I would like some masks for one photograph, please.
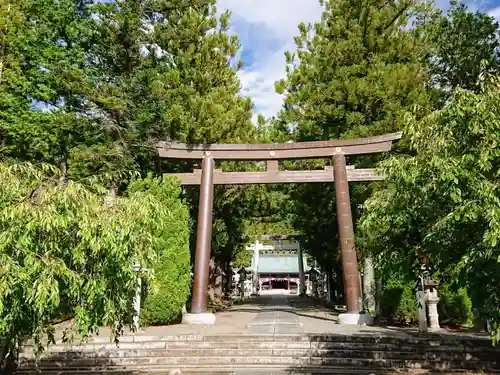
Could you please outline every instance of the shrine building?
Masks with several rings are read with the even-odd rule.
[[[297,241],[293,241],[293,236],[260,236],[262,242],[258,240],[252,245],[247,246],[247,250],[253,251],[252,262],[248,270],[251,273],[255,291],[267,291],[279,289],[287,290],[292,294],[299,294],[303,288],[306,288],[307,280],[307,273],[311,268],[308,264],[307,258],[301,250],[300,245]]]

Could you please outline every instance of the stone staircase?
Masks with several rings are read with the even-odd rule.
[[[122,337],[118,346],[107,339],[98,337],[83,345],[68,347],[61,344],[55,345],[37,361],[33,356],[32,348],[28,346],[20,353],[18,374],[76,375],[85,374],[112,374],[131,375],[141,373],[167,374],[177,369],[173,374],[234,374],[238,375],[265,374],[351,374],[386,373],[393,371],[410,371],[419,372],[481,370],[491,373],[500,373],[500,348],[494,348],[488,338],[470,337],[450,335],[403,335],[396,333],[393,337],[357,334],[353,335],[257,335],[191,335],[156,337],[139,335]]]

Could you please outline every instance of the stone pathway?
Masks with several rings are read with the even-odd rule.
[[[151,326],[132,335],[141,337],[157,337],[194,335],[198,336],[207,335],[214,336],[237,335],[276,335],[287,334],[291,335],[312,334],[369,335],[380,337],[384,336],[395,337],[406,337],[419,334],[415,328],[409,329],[405,328],[387,327],[349,326],[337,324],[337,314],[325,306],[318,304],[308,297],[300,297],[296,295],[280,294],[264,294],[260,296],[251,298],[242,302],[237,303],[227,310],[216,314],[216,323],[212,326],[204,326],[179,324],[167,326]],[[106,328],[102,328],[96,340],[104,340],[109,339],[110,331]],[[472,334],[441,332],[442,335],[456,335],[467,336]],[[59,329],[55,339],[60,342],[61,332]],[[126,329],[125,335],[131,335]]]
[[[261,310],[247,326],[250,333],[273,334],[300,334],[304,333],[299,317],[295,312],[292,306],[290,306],[288,297],[285,295],[270,295],[266,296],[260,296],[259,299],[263,306]]]

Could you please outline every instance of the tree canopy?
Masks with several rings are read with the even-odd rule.
[[[25,336],[33,338],[39,350],[53,338],[54,328],[50,323],[62,312],[75,317],[77,333],[86,338],[104,326],[111,327],[114,335],[119,335],[125,325],[131,322],[131,302],[135,294],[137,274],[133,267],[140,263],[145,269],[157,263],[156,259],[167,251],[184,255],[184,269],[178,270],[178,277],[189,277],[187,242],[187,210],[178,199],[179,186],[177,181],[156,182],[152,179],[133,182],[126,196],[111,198],[106,190],[95,184],[94,191],[72,180],[61,186],[59,171],[49,166],[38,168],[28,164],[8,166],[2,163],[0,168],[0,314],[2,321],[0,332],[4,353],[12,354]],[[177,284],[175,288],[187,288],[189,281]]]
[[[409,19],[424,14],[428,10],[417,1],[399,0],[388,3],[373,0],[355,1],[324,1],[325,10],[320,21],[314,24],[299,26],[300,35],[296,38],[297,52],[287,52],[287,77],[276,83],[276,90],[284,95],[284,107],[275,123],[276,127],[296,141],[348,138],[376,135],[401,130],[407,113],[423,114],[431,109],[427,73],[422,61],[429,48],[414,28],[410,28]],[[294,227],[305,235],[306,246],[324,267],[332,267],[338,263],[338,243],[334,187],[330,184],[297,185],[293,190],[294,214]],[[352,192],[353,213],[369,193],[369,186],[358,184]],[[374,160],[370,158],[359,158],[348,162],[367,166],[374,165]],[[314,161],[307,163],[297,163],[295,167],[322,168],[324,163]]]
[[[251,101],[239,95],[240,84],[236,72],[237,63],[234,58],[239,46],[237,38],[228,34],[229,13],[217,14],[215,0],[189,1],[112,1],[96,4],[89,1],[18,1],[1,8],[6,20],[1,53],[2,71],[0,78],[0,131],[3,155],[19,160],[48,162],[60,166],[63,177],[81,181],[91,176],[101,175],[109,187],[118,192],[125,187],[130,173],[139,173],[144,176],[150,172],[160,175],[166,171],[188,171],[197,166],[189,163],[172,163],[158,160],[154,146],[160,140],[200,143],[252,141],[256,131],[251,122]],[[237,191],[221,187],[216,190],[216,222],[234,220],[231,231],[221,228],[226,234],[230,231],[234,242],[243,243],[243,218],[230,210],[234,198],[228,197],[228,193]],[[186,198],[190,201],[195,221],[197,204],[196,189],[187,189]],[[214,238],[224,237],[222,232]]]
[[[87,334],[101,325],[113,325],[117,332],[129,314],[135,275],[132,271],[135,255],[153,268],[162,279],[177,282],[147,296],[162,301],[161,321],[166,322],[178,313],[188,297],[189,258],[185,241],[196,218],[197,204],[196,189],[180,190],[176,184],[166,186],[149,179],[170,171],[190,171],[197,163],[175,163],[158,159],[154,146],[159,140],[198,143],[251,141],[256,133],[251,121],[252,104],[249,99],[239,95],[240,86],[235,58],[239,45],[238,39],[228,33],[229,13],[218,14],[214,0],[164,0],[132,1],[15,0],[0,4],[0,146],[5,188],[4,215],[21,215],[21,209],[32,212],[17,223],[4,221],[5,231],[13,237],[2,248],[2,256],[28,275],[22,283],[31,283],[38,275],[43,289],[60,284],[31,307],[23,302],[10,312],[10,282],[21,282],[6,273],[2,279],[5,302],[1,317],[11,321],[0,334],[13,333],[12,343],[24,333],[39,338],[64,297],[71,309],[77,307],[77,298],[96,298],[96,305],[84,305],[76,315],[80,332]],[[240,189],[228,187],[216,190],[214,248],[226,246],[230,254],[245,241],[244,213]],[[36,227],[50,231],[42,245],[58,251],[53,272],[44,279],[36,261],[23,263],[15,256],[36,253]],[[105,261],[115,252],[121,252],[102,272],[95,275],[96,291],[84,272],[93,273],[93,253]],[[15,236],[23,236],[24,224],[34,226],[24,249],[11,249]],[[44,210],[31,202],[30,191],[44,185],[38,197],[57,208]],[[56,167],[47,176],[34,166],[17,167],[19,162],[48,163]],[[41,309],[24,330],[12,330],[33,315],[35,307]],[[114,203],[109,207],[101,205],[104,193]],[[71,226],[68,242],[56,243]],[[149,213],[159,220],[156,224],[141,218]],[[103,290],[116,290],[115,299],[103,295]],[[113,232],[117,225],[128,229],[119,236]],[[143,177],[147,182],[131,182],[131,176]],[[38,283],[25,291],[36,293]],[[83,282],[84,290],[77,288],[73,283]],[[17,179],[26,183],[15,190]],[[11,199],[7,193],[12,191],[19,195]],[[162,210],[152,204],[163,201]],[[81,246],[73,254],[70,246]],[[181,197],[190,205],[187,211]],[[189,221],[185,212],[194,213]],[[20,206],[24,194],[27,203]],[[86,236],[82,245],[78,236]],[[153,238],[159,247],[151,247]],[[217,226],[222,220],[227,226]]]
[[[403,130],[406,135],[395,153],[401,155],[382,162],[389,179],[381,184],[351,183],[352,208],[363,251],[377,257],[379,268],[388,267],[399,277],[410,279],[424,256],[435,274],[466,289],[484,317],[500,322],[498,284],[499,193],[498,115],[499,24],[491,17],[454,2],[446,15],[421,0],[321,0],[324,10],[319,22],[299,25],[295,51],[286,52],[286,77],[276,82],[276,91],[284,96],[284,107],[275,119],[260,117],[252,124],[252,100],[241,95],[237,69],[243,65],[236,58],[240,42],[229,30],[230,14],[217,12],[215,0],[116,0],[96,2],[89,0],[13,0],[0,3],[0,264],[0,337],[8,340],[7,347],[14,348],[20,335],[32,335],[38,342],[51,331],[50,320],[65,307],[75,313],[80,333],[88,336],[101,325],[111,325],[118,334],[131,315],[130,304],[135,288],[133,265],[137,261],[153,269],[158,277],[148,296],[146,321],[171,321],[181,309],[189,294],[189,244],[193,254],[198,205],[198,187],[180,188],[176,182],[159,178],[166,172],[190,172],[199,162],[159,160],[154,145],[159,141],[176,141],[190,144],[276,142],[358,138]],[[244,245],[255,234],[303,233],[306,247],[323,268],[340,275],[334,187],[332,183],[282,186],[219,186],[215,187],[212,254],[216,262],[242,264],[248,260]],[[260,171],[266,167],[260,162],[223,162],[216,166],[227,171]],[[281,169],[320,169],[332,161],[283,161]],[[375,167],[385,156],[348,158],[348,163],[360,167]]]
[[[411,28],[407,28],[410,17],[420,15],[424,10],[418,1],[408,0],[399,0],[386,3],[375,0],[355,1],[324,1],[325,10],[319,23],[299,26],[300,35],[296,37],[297,53],[287,52],[287,78],[276,83],[277,92],[284,94],[284,109],[281,115],[283,122],[298,124],[295,131],[298,140],[346,138],[385,133],[401,129],[405,112],[418,110],[424,111],[428,109],[427,76],[420,59],[427,51],[427,47]]]
[[[227,34],[228,13],[217,18],[213,0],[205,0],[194,3],[183,1],[129,1],[125,3],[114,1],[93,5],[86,1],[28,1],[14,2],[12,6],[2,8],[9,22],[4,33],[5,43],[2,51],[3,69],[0,77],[4,109],[0,117],[5,150],[11,156],[25,160],[42,160],[62,165],[68,175],[79,178],[98,173],[119,173],[124,171],[159,172],[153,145],[160,140],[174,140],[191,143],[234,142],[251,137],[251,103],[238,95],[240,85],[235,71],[228,63],[239,47],[237,39]]]
[[[478,80],[480,71],[480,65],[483,60],[489,65],[491,69],[498,70],[500,59],[500,42],[499,25],[494,18],[483,12],[472,12],[467,9],[466,5],[453,0],[450,8],[445,15],[439,13],[424,22],[424,33],[428,38],[431,49],[429,56],[430,73],[433,84],[445,93],[445,99],[458,87],[469,90],[475,91],[479,90]]]
[[[403,270],[407,274],[417,274],[422,264],[427,262],[431,273],[437,273],[440,277],[466,287],[476,308],[487,318],[495,322],[494,331],[498,334],[500,296],[498,291],[500,266],[500,194],[499,189],[500,171],[500,82],[497,77],[483,73],[480,83],[482,92],[475,93],[458,88],[445,107],[420,120],[412,119],[407,129],[411,147],[416,156],[394,157],[381,164],[388,176],[383,186],[366,203],[361,225],[366,247],[378,256],[381,263],[390,262],[390,268]]]

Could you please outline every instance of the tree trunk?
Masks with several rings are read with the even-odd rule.
[[[232,291],[233,281],[233,273],[230,260],[229,262],[228,260],[226,263],[226,291],[225,289],[226,296],[227,296],[231,295]]]

